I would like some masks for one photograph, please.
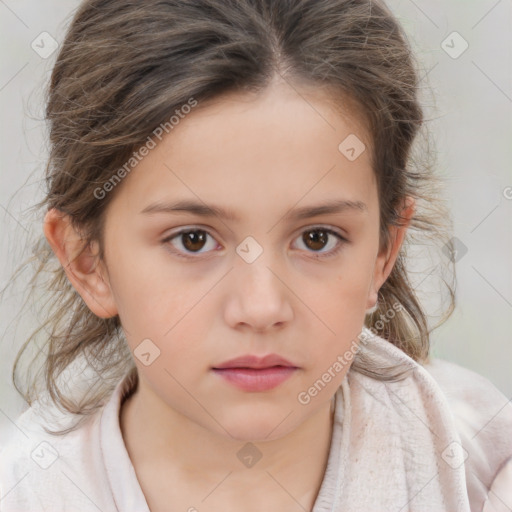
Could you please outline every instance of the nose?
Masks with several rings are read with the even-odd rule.
[[[273,328],[281,328],[293,319],[293,311],[291,301],[293,294],[286,284],[286,277],[278,270],[273,270],[277,266],[270,261],[270,257],[266,257],[262,254],[256,261],[249,263],[242,261],[238,261],[230,276],[227,304],[225,312],[226,322],[232,327],[238,329],[242,327],[258,332],[264,332]]]

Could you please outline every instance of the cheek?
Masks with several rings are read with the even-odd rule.
[[[164,248],[141,244],[129,232],[123,233],[119,231],[111,235],[107,261],[109,261],[109,276],[112,293],[119,311],[119,315],[125,326],[141,324],[153,324],[159,318],[165,317],[171,311],[176,311],[185,300],[180,290],[190,289],[190,282],[188,288],[183,286],[183,276],[179,270],[179,266],[171,264]]]
[[[364,247],[359,247],[358,249],[347,253],[346,257],[341,258],[332,279],[322,281],[306,295],[305,303],[309,304],[323,322],[317,322],[324,335],[319,337],[316,351],[324,365],[336,359],[337,355],[341,354],[348,350],[356,343],[364,323],[368,294],[372,279],[373,263],[370,252]]]
[[[208,337],[207,318],[210,312],[211,304],[206,296],[211,284],[206,287],[203,283],[186,280],[177,276],[172,279],[163,278],[155,267],[148,266],[132,269],[118,265],[113,277],[113,286],[120,319],[128,344],[134,354],[143,340],[149,339],[152,343],[146,342],[151,351],[159,352],[159,356],[149,368],[142,366],[141,370],[146,371],[150,368],[151,372],[175,367],[174,361],[185,367],[197,360],[197,354],[200,350],[200,344],[197,340],[204,340]],[[153,343],[158,349],[154,348]]]
[[[360,243],[354,250],[348,251],[342,258],[339,265],[336,270],[335,276],[327,286],[328,293],[332,302],[336,304],[340,311],[355,313],[366,308],[366,301],[373,275],[374,269],[374,259],[372,256],[372,248],[366,244]]]
[[[185,288],[187,293],[179,292],[184,287],[175,281],[168,285],[161,281],[153,283],[148,280],[144,280],[142,276],[133,276],[126,285],[118,289],[119,300],[117,300],[120,319],[123,326],[133,343],[139,339],[148,337],[165,343],[175,338],[177,334],[187,326],[192,329],[197,328],[197,315],[199,310],[196,305],[200,298],[200,293],[194,293],[193,284]],[[191,321],[196,319],[196,325]]]

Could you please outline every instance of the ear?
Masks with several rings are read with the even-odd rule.
[[[389,243],[387,248],[381,250],[376,259],[372,280],[367,301],[367,308],[370,309],[377,304],[378,296],[378,292],[390,274],[397,258],[411,220],[415,211],[415,200],[410,197],[406,197],[401,211],[399,212],[402,218],[401,226],[389,226]]]
[[[74,228],[68,215],[52,207],[47,213],[44,220],[43,230],[46,238],[65,271],[70,282],[83,299],[91,311],[100,318],[108,318],[117,315],[117,309],[109,283],[106,267],[98,255],[99,244],[95,242],[85,245],[83,239]]]

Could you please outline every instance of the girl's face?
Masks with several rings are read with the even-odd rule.
[[[292,430],[329,403],[352,363],[343,356],[346,351],[354,350],[364,322],[365,310],[375,304],[376,294],[392,267],[405,230],[398,230],[394,247],[379,255],[379,205],[375,178],[371,168],[367,136],[359,125],[335,112],[319,93],[300,91],[280,82],[258,97],[231,94],[208,106],[195,108],[125,177],[107,211],[105,230],[105,261],[99,266],[109,290],[104,296],[82,295],[97,316],[118,313],[138,368],[141,390],[156,404],[163,405],[211,431],[241,439],[274,439]],[[274,353],[297,366],[287,379],[269,390],[241,389],[213,369],[230,359],[249,354],[261,356]],[[179,234],[181,230],[193,231],[188,236]]]

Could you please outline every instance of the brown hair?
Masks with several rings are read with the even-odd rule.
[[[116,187],[99,201],[94,191],[102,188],[162,124],[193,97],[202,106],[230,91],[262,92],[277,75],[291,84],[318,86],[331,93],[332,100],[341,110],[350,104],[367,128],[371,151],[371,160],[379,191],[381,247],[388,247],[388,226],[400,224],[399,206],[407,195],[416,199],[417,208],[395,266],[379,293],[378,310],[367,316],[364,323],[420,363],[428,360],[430,327],[406,270],[407,252],[411,243],[445,244],[448,240],[447,209],[436,197],[440,185],[434,173],[433,152],[422,146],[415,157],[413,143],[425,122],[418,96],[421,89],[416,62],[404,31],[389,9],[381,1],[347,0],[86,0],[77,8],[54,66],[46,97],[46,119],[49,123],[50,154],[46,170],[47,196],[36,207],[55,208],[69,215],[74,227],[83,234],[84,246],[97,239],[103,258],[102,231],[106,208],[120,187]],[[43,287],[50,291],[44,323],[30,336],[17,355],[13,371],[13,383],[30,405],[38,395],[36,382],[42,380],[51,400],[68,411],[85,417],[101,406],[125,373],[137,371],[122,332],[119,316],[103,319],[95,316],[72,286],[43,235],[29,261],[37,263],[30,285],[35,288],[38,278],[49,276]],[[19,358],[43,331],[43,365],[24,391],[19,388]],[[82,357],[93,374],[84,396],[79,400],[66,393],[63,372]],[[388,378],[356,358],[353,369],[383,379]],[[454,309],[454,286],[444,280],[451,300],[441,324]],[[390,318],[375,327],[380,318],[392,309],[396,314]]]

